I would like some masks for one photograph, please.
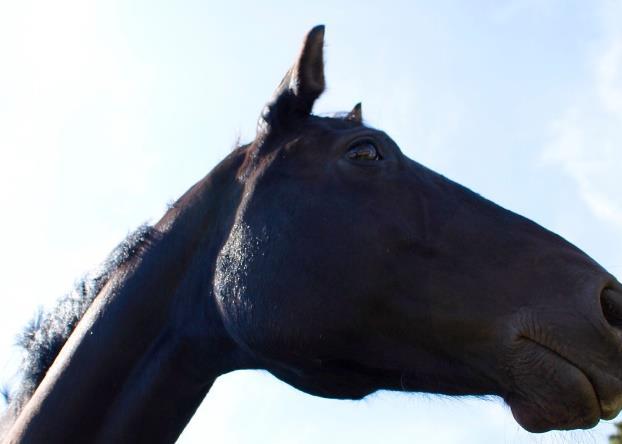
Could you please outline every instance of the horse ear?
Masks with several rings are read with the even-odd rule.
[[[345,118],[346,120],[354,122],[360,124],[362,124],[363,119],[362,114],[362,105],[359,101],[354,107],[347,115]]]
[[[302,49],[295,63],[289,70],[274,93],[273,97],[264,109],[258,123],[258,133],[265,134],[275,130],[280,127],[286,127],[309,116],[315,101],[321,94],[325,88],[323,53],[324,39],[324,25],[319,25],[310,30],[303,43]]]

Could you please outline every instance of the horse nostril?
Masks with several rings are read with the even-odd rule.
[[[601,304],[604,316],[609,323],[614,327],[622,329],[622,292],[620,292],[610,288],[606,288],[601,295]]]

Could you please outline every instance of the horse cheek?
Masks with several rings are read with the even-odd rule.
[[[254,238],[248,225],[242,222],[236,222],[216,261],[214,280],[214,293],[215,301],[222,317],[223,323],[229,334],[240,344],[247,344],[252,339],[249,335],[255,328],[254,311],[255,305],[248,291],[249,268],[256,254],[259,254],[259,240]]]
[[[225,327],[233,339],[244,348],[252,349],[256,352],[271,350],[282,334],[282,324],[276,321],[283,318],[281,313],[274,313],[283,305],[278,302],[281,292],[278,288],[277,277],[271,270],[275,254],[271,249],[267,229],[252,230],[248,223],[241,220],[234,224],[230,234],[217,259],[216,263],[213,288],[215,300]]]

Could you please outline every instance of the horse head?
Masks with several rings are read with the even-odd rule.
[[[498,395],[508,403],[517,421],[528,430],[538,432],[554,429],[588,428],[617,415],[622,405],[622,286],[613,276],[575,246],[535,223],[501,207],[405,156],[388,134],[364,124],[360,105],[339,118],[311,115],[313,104],[324,90],[323,49],[324,27],[311,29],[296,60],[261,115],[256,140],[246,148],[237,176],[243,190],[231,229],[217,259],[213,284],[215,302],[227,332],[255,367],[265,368],[282,380],[306,392],[325,397],[358,399],[380,389],[418,391],[456,395]]]

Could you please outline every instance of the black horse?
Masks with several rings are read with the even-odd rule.
[[[312,106],[324,89],[322,25],[310,30],[299,57],[262,113],[254,142],[238,148],[180,198],[155,226],[141,229],[115,252],[103,274],[80,288],[81,298],[68,298],[57,313],[43,319],[24,335],[30,354],[25,366],[24,386],[15,396],[5,420],[5,440],[10,443],[99,443],[174,442],[218,376],[237,369],[265,369],[302,391],[325,397],[358,399],[380,389],[418,391],[456,395],[499,395],[509,404],[517,421],[530,432],[593,427],[602,418],[615,418],[622,405],[622,284],[575,246],[525,218],[512,213],[405,157],[387,134],[364,125],[360,105],[338,118],[312,116]]]

